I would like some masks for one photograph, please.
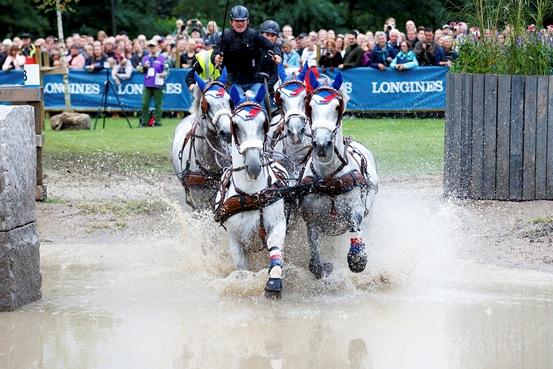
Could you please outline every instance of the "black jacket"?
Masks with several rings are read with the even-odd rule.
[[[281,55],[280,47],[272,43],[252,28],[248,28],[244,33],[238,33],[231,29],[225,30],[224,34],[216,45],[212,54],[212,62],[214,63],[215,56],[222,52],[224,54],[223,62],[223,66],[226,67],[230,83],[243,84],[247,84],[259,82],[257,74],[260,70],[260,63],[265,52],[271,50],[276,54]]]
[[[277,64],[273,61],[272,57],[266,52],[264,52],[260,60],[259,65],[259,72],[262,72],[268,74],[267,83],[270,94],[274,93],[274,86],[279,79],[278,72],[278,68]],[[263,84],[264,80],[262,76],[257,75],[255,81]]]

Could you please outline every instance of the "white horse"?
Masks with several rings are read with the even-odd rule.
[[[281,113],[273,118],[269,132],[270,145],[273,152],[273,158],[281,163],[293,177],[297,177],[301,168],[305,163],[306,156],[311,145],[310,135],[311,136],[310,128],[307,123],[304,107],[306,95],[306,88],[304,80],[308,67],[306,64],[296,78],[288,77],[282,64],[278,64],[279,80],[279,84],[275,91],[275,101],[277,105],[281,110]]]
[[[266,115],[261,106],[266,90],[262,86],[253,100],[242,100],[237,88],[233,86],[230,92],[235,107],[233,112],[231,128],[232,140],[231,148],[232,166],[222,177],[220,191],[217,196],[216,219],[227,229],[232,259],[237,269],[247,269],[245,251],[254,249],[260,243],[269,251],[269,276],[264,293],[270,298],[280,298],[282,287],[282,273],[283,259],[282,252],[286,231],[286,219],[281,190],[285,187],[286,172],[282,166],[270,162],[268,156],[264,151],[265,142],[269,123]]]
[[[308,240],[310,248],[310,260],[309,269],[319,279],[333,271],[333,264],[321,262],[319,247],[321,234],[336,236],[347,232],[351,233],[351,242],[347,258],[349,269],[353,272],[363,272],[367,262],[367,256],[361,230],[362,219],[369,214],[378,188],[378,177],[375,160],[371,152],[362,145],[343,137],[341,121],[346,104],[347,94],[339,91],[343,78],[339,72],[331,86],[321,86],[310,71],[308,78],[313,90],[306,99],[306,114],[312,128],[312,152],[301,179],[301,185],[307,193],[301,203],[302,216],[306,223]]]
[[[185,189],[186,201],[193,209],[200,210],[213,209],[213,199],[218,189],[219,181],[225,167],[230,166],[228,147],[231,137],[230,128],[231,120],[230,97],[225,88],[226,73],[224,69],[219,81],[205,82],[195,73],[195,79],[198,87],[196,90],[191,115],[183,119],[176,128],[172,145],[172,161],[176,174]]]

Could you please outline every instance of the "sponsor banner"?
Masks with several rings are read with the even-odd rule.
[[[347,110],[358,111],[421,111],[444,110],[445,104],[445,81],[448,68],[441,67],[420,67],[412,70],[400,72],[389,70],[383,72],[372,68],[354,68],[343,72],[345,90],[350,96]],[[73,109],[86,111],[95,110],[103,104],[102,100],[106,78],[111,82],[107,95],[107,105],[109,110],[119,110],[118,99],[126,110],[140,110],[144,75],[134,71],[131,79],[117,86],[105,72],[91,73],[84,71],[71,71],[69,77],[69,89]],[[163,111],[188,111],[192,102],[192,97],[185,83],[187,69],[172,69],[166,79],[164,90]],[[44,75],[45,110],[63,110],[65,106],[63,94],[63,81],[61,75]],[[11,71],[9,72],[0,72],[0,85],[24,85],[24,71]],[[327,71],[323,73],[333,78],[336,73]]]
[[[348,110],[355,111],[427,111],[444,110],[446,93],[445,84],[448,67],[419,67],[414,69],[400,72],[389,69],[382,71],[371,68],[357,68],[346,70],[343,75],[345,89],[349,95]],[[324,74],[333,79],[336,71],[331,72],[327,70]]]

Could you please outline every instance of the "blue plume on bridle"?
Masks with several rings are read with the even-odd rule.
[[[306,61],[300,72],[296,78],[296,79],[302,81],[302,83],[305,79],[307,71],[309,68],[307,61]]]
[[[248,100],[247,97],[242,95],[236,85],[232,85],[232,86],[229,93],[232,101],[235,107],[244,102]],[[253,101],[258,104],[260,104],[264,109],[264,104],[261,104],[264,100],[266,92],[265,87],[264,85],[261,85],[255,96],[252,101]]]
[[[227,72],[226,67],[224,67],[219,78],[218,77],[218,81],[224,84],[226,84],[228,76]]]
[[[203,91],[206,85],[205,81],[196,73],[198,72],[194,72],[194,78],[197,84],[200,89],[200,91]]]

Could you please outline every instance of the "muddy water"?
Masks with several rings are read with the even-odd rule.
[[[85,240],[44,242],[42,246],[43,300],[17,312],[0,314],[0,369],[40,368],[437,368],[553,368],[553,278],[551,274],[519,268],[506,268],[474,261],[480,243],[483,249],[509,240],[503,233],[516,214],[511,210],[446,202],[441,198],[439,182],[385,185],[379,196],[370,225],[370,261],[366,274],[352,275],[346,267],[347,239],[325,240],[325,258],[334,260],[337,268],[330,278],[316,282],[306,270],[301,226],[287,243],[286,293],[280,302],[265,301],[261,293],[266,277],[265,271],[234,273],[227,253],[224,232],[205,218],[191,218],[170,195],[161,197],[174,207],[173,221],[149,236]],[[265,255],[251,255],[253,271],[261,269],[265,262]]]

